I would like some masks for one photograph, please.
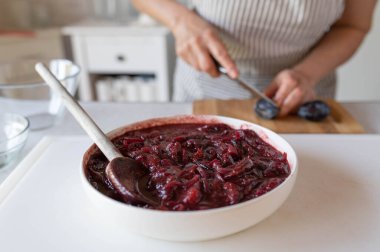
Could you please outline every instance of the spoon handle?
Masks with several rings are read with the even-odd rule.
[[[66,89],[54,75],[50,71],[45,65],[41,63],[37,63],[35,66],[36,71],[39,73],[42,78],[56,93],[61,95],[64,104],[85,131],[95,143],[107,158],[108,160],[112,160],[118,157],[123,157],[122,155],[108,138],[75,99],[70,95]]]

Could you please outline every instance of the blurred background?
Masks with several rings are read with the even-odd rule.
[[[145,15],[140,15],[132,6],[129,0],[0,0],[0,76],[2,67],[6,65],[33,59],[67,58],[72,60],[80,66],[82,70],[79,80],[79,99],[84,100],[112,101],[121,102],[134,102],[169,101],[172,88],[172,78],[175,61],[173,39],[167,29],[161,26]],[[380,79],[378,75],[380,68],[380,8],[377,7],[372,30],[365,42],[353,59],[339,70],[338,101],[363,101],[380,100]]]

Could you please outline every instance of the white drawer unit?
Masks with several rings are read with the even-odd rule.
[[[146,38],[142,37],[109,37],[105,38],[99,37],[88,37],[84,39],[87,46],[86,50],[88,62],[88,70],[97,72],[101,71],[122,73],[127,71],[132,72],[151,72],[156,71],[165,52],[162,48],[164,46],[160,37],[152,37],[147,40]]]
[[[155,101],[165,102],[169,101],[174,60],[173,42],[169,30],[161,26],[141,27],[136,26],[102,25],[91,23],[86,23],[63,28],[63,33],[70,37],[73,59],[82,69],[79,90],[79,98],[84,101],[96,100],[95,89],[96,80],[104,76],[143,75],[147,75],[154,76],[156,95]]]

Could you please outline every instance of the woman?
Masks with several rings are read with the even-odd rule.
[[[179,58],[176,71],[174,99],[178,101],[206,98],[248,98],[247,92],[228,79],[220,77],[212,58],[216,59],[227,70],[230,77],[235,78],[239,76],[262,90],[281,107],[280,115],[284,116],[296,109],[301,104],[316,97],[334,97],[336,84],[335,69],[351,57],[360,45],[371,26],[371,22],[376,0],[258,0],[193,0],[194,10],[190,10],[173,0],[133,0],[135,7],[160,21],[172,31],[176,40],[176,51]]]

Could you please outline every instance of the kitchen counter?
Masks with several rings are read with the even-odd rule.
[[[0,185],[0,249],[7,251],[104,251],[108,250],[117,251],[185,251],[283,251],[379,251],[380,243],[378,236],[380,229],[380,204],[377,199],[380,192],[380,173],[378,169],[377,147],[380,143],[380,103],[348,103],[343,105],[362,123],[368,134],[326,134],[322,135],[308,134],[287,134],[283,136],[295,149],[299,159],[300,168],[295,186],[290,196],[279,210],[259,224],[235,235],[211,241],[188,243],[169,242],[152,239],[130,233],[126,234],[119,225],[112,226],[102,218],[95,218],[93,209],[81,186],[78,174],[78,168],[83,152],[91,142],[69,114],[61,125],[45,130],[31,133],[23,155],[30,153],[8,180]],[[84,103],[83,105],[105,131],[131,122],[153,117],[166,116],[191,113],[191,104],[106,104]],[[31,149],[47,134],[55,137],[46,138],[32,152]],[[1,173],[5,178],[14,167],[9,167]],[[57,162],[52,167],[51,159]]]
[[[155,117],[161,117],[182,114],[192,114],[192,107],[191,103],[129,103],[123,104],[86,102],[88,103],[81,103],[103,130],[107,132],[120,126],[133,122]],[[343,103],[343,106],[361,123],[368,134],[380,134],[380,102],[364,103],[356,103]],[[22,157],[26,156],[43,137],[49,135],[84,135],[85,133],[70,114],[66,112],[65,119],[60,124],[48,129],[37,131],[31,131],[26,145],[22,153]],[[15,167],[17,162],[16,162],[0,170],[0,185]]]

